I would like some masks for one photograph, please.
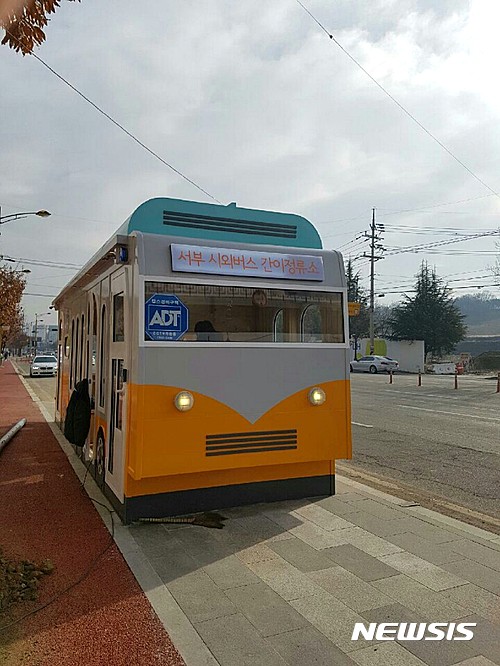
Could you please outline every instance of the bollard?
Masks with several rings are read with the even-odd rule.
[[[500,393],[500,372],[498,372],[497,379],[497,384],[496,393]]]
[[[422,385],[422,381],[421,372],[419,369],[418,376],[418,386],[421,387]]]
[[[455,371],[455,376],[454,389],[458,389],[458,373],[459,372]]]
[[[390,374],[390,379],[389,383],[392,384],[393,382],[393,374],[392,369],[389,374]]]

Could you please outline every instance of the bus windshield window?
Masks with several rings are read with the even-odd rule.
[[[196,341],[266,343],[344,343],[344,335],[342,293],[334,292],[211,285],[194,285],[160,282],[145,282],[145,300],[156,294],[175,294],[189,310],[189,329],[180,340],[187,342]]]

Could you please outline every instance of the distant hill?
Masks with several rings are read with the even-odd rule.
[[[468,331],[467,336],[483,335],[500,335],[500,298],[494,298],[486,294],[479,294],[477,295],[465,295],[460,297],[455,300],[455,304],[464,316]]]

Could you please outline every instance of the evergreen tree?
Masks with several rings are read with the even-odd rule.
[[[349,317],[349,328],[350,334],[357,339],[369,335],[369,313],[366,295],[359,283],[360,279],[359,272],[355,273],[352,264],[352,260],[349,258],[346,268],[346,276],[348,295],[348,301],[353,302],[360,303],[360,312],[358,316]]]
[[[420,271],[416,276],[415,295],[411,297],[405,296],[405,302],[395,308],[392,320],[393,338],[403,340],[422,339],[425,344],[425,353],[437,357],[453,350],[456,344],[464,338],[466,333],[466,328],[463,322],[463,317],[450,295],[450,291],[442,279],[438,278],[434,269],[430,269],[426,262],[422,262]]]

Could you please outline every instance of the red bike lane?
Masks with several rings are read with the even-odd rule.
[[[51,560],[55,567],[54,573],[41,578],[39,598],[36,602],[23,602],[0,614],[0,662],[5,666],[77,666],[81,664],[88,666],[170,666],[184,663],[168,636],[96,511],[46,422],[9,362],[0,368],[0,438],[22,417],[28,422],[0,454],[0,548],[6,557],[38,561]],[[90,573],[69,590],[65,590],[83,577],[90,567]]]

